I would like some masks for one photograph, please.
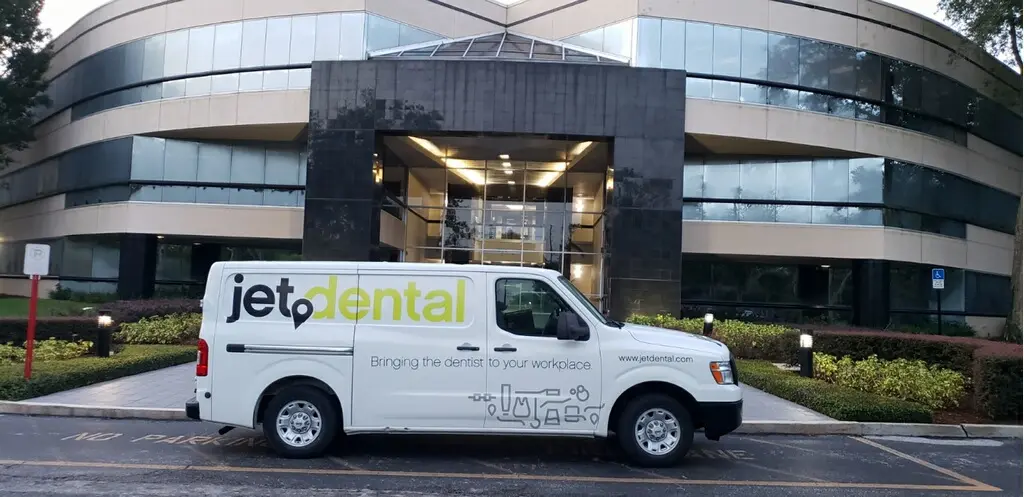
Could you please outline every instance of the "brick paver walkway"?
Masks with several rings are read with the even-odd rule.
[[[194,395],[194,364],[186,364],[123,378],[28,400],[32,402],[118,407],[184,408],[184,403]],[[744,394],[744,419],[748,421],[828,421],[829,417],[743,384]]]

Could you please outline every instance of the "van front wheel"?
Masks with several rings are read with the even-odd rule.
[[[337,412],[329,396],[316,388],[304,387],[287,387],[275,395],[267,405],[263,415],[263,431],[271,448],[281,456],[289,458],[310,458],[322,455],[336,436],[339,421]]]
[[[674,399],[664,394],[646,394],[631,400],[620,416],[616,432],[619,444],[632,463],[648,467],[667,467],[676,465],[686,455],[692,444],[694,433],[692,418],[687,409]]]

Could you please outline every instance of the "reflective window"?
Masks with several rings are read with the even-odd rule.
[[[739,77],[741,74],[741,34],[742,30],[738,28],[720,25],[715,25],[713,29],[713,46],[714,50],[713,63],[713,73],[717,75]]]
[[[226,183],[230,182],[232,148],[226,145],[210,144],[199,144],[198,150],[197,181],[208,183]]]
[[[638,18],[638,25],[636,65],[643,67],[663,67],[661,59],[662,29],[662,20],[653,18]]]
[[[131,179],[136,180],[163,180],[163,175],[165,151],[164,144],[165,140],[161,138],[143,137],[134,137],[133,144],[131,175]]]
[[[812,198],[812,165],[811,161],[780,161],[777,167],[777,191],[776,198],[780,200],[803,201],[810,201]]]
[[[763,80],[767,79],[768,57],[768,34],[764,31],[748,29],[742,29],[742,47],[741,70],[740,77]]]
[[[165,36],[164,59],[162,76],[167,77],[179,76],[185,74],[187,69],[187,63],[189,31],[184,30],[168,33]]]
[[[860,158],[849,160],[849,171],[850,175],[849,190],[849,198],[850,202],[883,203],[884,158]]]
[[[210,71],[213,67],[215,29],[214,25],[189,29],[187,64],[187,73],[197,73]]]
[[[833,45],[813,40],[799,39],[799,77],[798,81],[801,86],[824,89],[828,89],[829,79],[829,54]]]
[[[369,16],[366,21],[366,50],[371,51],[400,46],[399,36],[400,29],[398,24],[377,16]]]
[[[272,18],[267,20],[265,54],[264,64],[268,66],[287,65],[289,62],[291,31],[292,18]]]
[[[714,27],[710,24],[694,22],[687,22],[686,31],[686,41],[685,52],[686,70],[690,72],[710,74],[713,73],[714,48]]]
[[[366,46],[367,42],[365,34],[365,27],[369,20],[377,17],[360,13],[343,13],[341,21],[341,59],[346,60],[363,59],[368,49]]]
[[[800,53],[800,39],[795,37],[770,33],[768,37],[768,80],[779,83],[798,84],[801,66],[799,57]]]
[[[764,161],[744,161],[740,166],[740,193],[739,198],[746,199],[757,199],[768,200],[775,199],[776,179],[776,162],[772,160]]]
[[[812,164],[812,200],[819,202],[846,202],[849,197],[849,161],[845,159],[825,159],[823,160],[814,160]]]
[[[267,30],[267,19],[258,19],[243,22],[242,33],[242,40],[240,64],[241,67],[259,67],[265,65],[265,54]]]
[[[307,15],[309,16],[299,16],[292,18],[290,45],[289,62],[293,64],[310,63],[313,59],[316,40],[315,31],[317,24],[317,16]]]
[[[857,76],[858,66],[858,50],[854,48],[832,45],[830,51],[830,58],[828,78],[828,90],[850,95],[856,94],[858,80]]]
[[[265,151],[261,149],[241,148],[237,148],[233,150],[231,165],[231,183],[261,184],[264,182],[265,166]]]
[[[242,45],[243,27],[243,23],[237,22],[235,23],[222,24],[216,26],[213,60],[213,70],[221,70],[232,69],[240,67]]]
[[[661,26],[660,58],[661,62],[661,67],[668,69],[685,69],[686,21],[667,19],[662,21]]]
[[[164,173],[162,179],[167,181],[190,182],[195,182],[197,177],[198,157],[198,143],[178,140],[167,140],[165,148]]]
[[[329,13],[316,16],[316,22],[314,48],[313,60],[334,60],[338,59],[340,55],[341,37],[342,30],[341,26],[342,14],[338,13]]]

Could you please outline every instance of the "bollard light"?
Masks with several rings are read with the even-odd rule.
[[[706,313],[704,317],[703,334],[705,336],[709,336],[712,334],[713,330],[714,315],[711,313]]]
[[[813,334],[809,329],[801,332],[799,339],[799,350],[798,357],[800,369],[800,376],[811,378],[813,377]]]
[[[113,320],[110,311],[100,309],[97,313],[97,331],[96,354],[99,357],[109,357],[111,346],[111,328],[113,325]]]

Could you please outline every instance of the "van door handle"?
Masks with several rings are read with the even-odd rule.
[[[505,346],[501,346],[499,347],[495,347],[493,350],[497,352],[513,352],[517,351],[517,347]]]
[[[468,344],[464,344],[457,347],[457,350],[462,351],[478,351],[481,349],[477,346],[473,346]]]

